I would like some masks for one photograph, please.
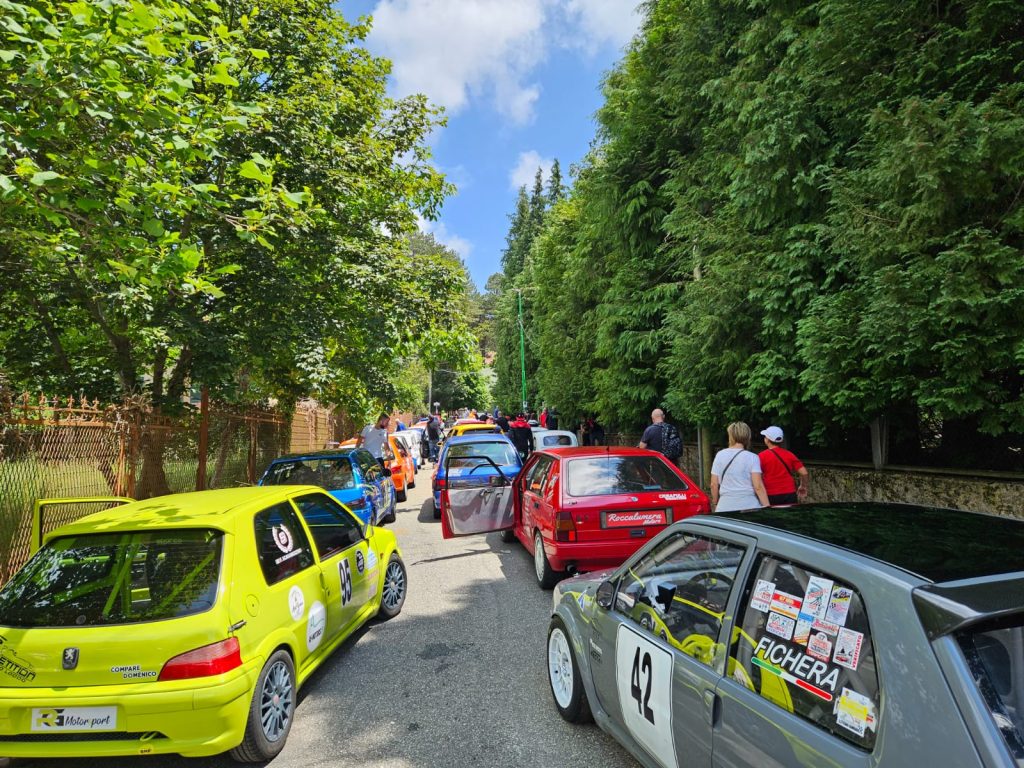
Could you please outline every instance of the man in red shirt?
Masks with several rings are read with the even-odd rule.
[[[807,495],[809,476],[808,471],[796,455],[781,447],[784,437],[783,430],[776,426],[770,426],[760,433],[764,438],[764,442],[767,449],[760,454],[762,478],[769,502],[771,506],[796,504]],[[798,488],[793,475],[799,476]]]

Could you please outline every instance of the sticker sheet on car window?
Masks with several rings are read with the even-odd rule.
[[[658,763],[666,768],[675,768],[676,762],[672,725],[672,700],[673,658],[670,652],[660,647],[626,625],[619,625],[616,638],[616,688],[624,723],[631,734]]]
[[[856,590],[795,564],[764,557],[752,582],[739,633],[734,634],[731,677],[779,706],[865,748],[871,748],[877,727],[878,685],[864,605]]]

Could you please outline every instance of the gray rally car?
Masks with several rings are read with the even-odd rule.
[[[892,504],[833,504],[694,517],[670,527],[617,569],[564,581],[556,589],[547,646],[547,664],[554,701],[563,718],[577,722],[593,718],[646,766],[697,768],[745,766],[939,767],[1024,766],[1024,522],[965,512]]]

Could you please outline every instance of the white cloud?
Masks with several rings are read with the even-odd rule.
[[[456,114],[472,102],[489,100],[496,111],[517,125],[530,123],[542,89],[535,77],[536,70],[556,47],[593,52],[604,46],[622,47],[636,31],[641,17],[635,12],[640,0],[380,0],[373,12],[373,30],[370,37],[371,47],[393,61],[393,87],[397,94],[425,93],[432,102]]]
[[[469,257],[473,249],[473,244],[468,240],[454,233],[449,232],[444,222],[434,222],[417,215],[417,223],[421,231],[433,235],[438,242],[454,251],[462,258],[464,262],[468,262]]]
[[[517,190],[524,185],[528,191],[532,188],[537,170],[541,168],[543,178],[546,183],[550,176],[553,159],[541,157],[537,151],[531,150],[520,153],[515,167],[510,172],[509,177],[510,189]]]
[[[394,85],[399,94],[425,92],[433,101],[456,113],[466,106],[470,98],[489,96],[500,113],[520,124],[530,121],[540,90],[538,84],[528,82],[529,73],[545,56],[545,47],[543,42],[544,0],[381,0],[373,13],[374,25],[371,39],[393,62]]]
[[[576,45],[590,51],[609,44],[620,50],[628,43],[638,30],[641,19],[638,9],[639,3],[635,0],[564,0],[563,9],[570,27],[575,27],[576,37]]]

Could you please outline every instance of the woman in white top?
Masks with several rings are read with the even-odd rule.
[[[768,498],[763,484],[761,467],[758,455],[749,451],[751,431],[748,425],[742,422],[734,422],[727,427],[729,447],[718,452],[714,460],[711,471],[711,486],[712,506],[715,512],[732,511],[769,506]]]

